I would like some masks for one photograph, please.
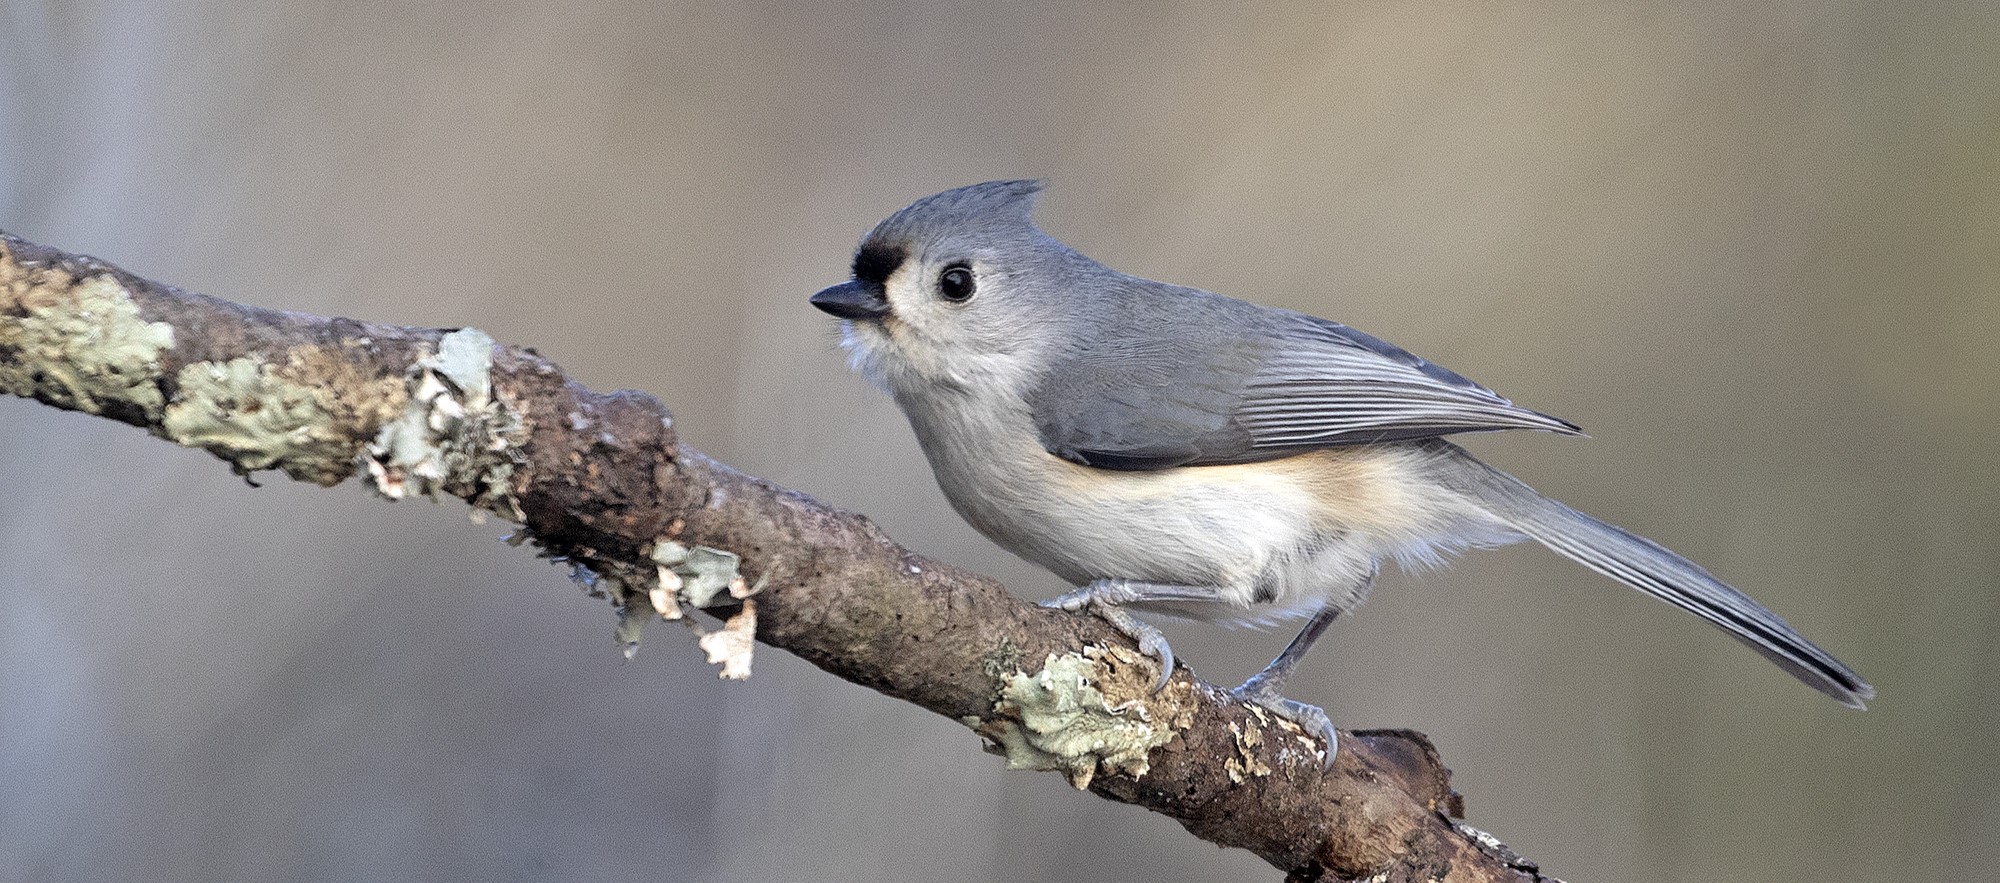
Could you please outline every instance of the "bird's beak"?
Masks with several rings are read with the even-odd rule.
[[[819,309],[842,319],[855,320],[879,319],[887,315],[890,309],[881,287],[850,280],[827,288],[810,297],[810,303]]]

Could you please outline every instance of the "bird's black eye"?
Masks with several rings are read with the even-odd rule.
[[[973,296],[975,288],[974,274],[968,266],[961,264],[954,264],[944,269],[939,278],[939,291],[945,299],[954,302],[965,302]]]

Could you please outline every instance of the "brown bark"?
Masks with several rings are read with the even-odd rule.
[[[892,542],[867,520],[731,469],[678,442],[668,410],[644,393],[592,393],[528,348],[491,346],[491,369],[475,379],[438,364],[449,332],[263,310],[180,291],[99,262],[0,235],[0,390],[132,423],[169,440],[208,448],[243,473],[271,469],[329,486],[364,468],[377,490],[449,493],[518,523],[543,553],[579,566],[627,610],[649,610],[662,580],[654,551],[667,541],[739,554],[744,588],[755,587],[756,637],[846,679],[966,723],[1020,763],[1060,768],[1081,788],[1170,815],[1204,840],[1251,850],[1296,879],[1539,881],[1535,866],[1451,819],[1462,811],[1447,770],[1422,734],[1389,730],[1347,732],[1331,768],[1321,765],[1318,742],[1179,670],[1158,695],[1145,690],[1152,677],[1124,639],[1096,618],[1053,612],[1018,600],[993,581],[914,554]],[[427,485],[421,468],[385,463],[383,426],[412,415],[438,431],[428,441],[443,456]],[[423,404],[439,389],[475,414],[460,421]],[[1084,747],[1059,740],[1072,719],[1087,734]],[[1044,708],[1041,699],[1080,700],[1082,710]],[[1058,669],[1078,677],[1035,679]],[[481,382],[493,391],[482,411]],[[425,393],[424,377],[445,378]]]

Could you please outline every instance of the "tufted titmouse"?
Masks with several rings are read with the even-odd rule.
[[[1305,616],[1306,626],[1278,657],[1233,693],[1322,734],[1333,757],[1336,732],[1321,709],[1279,696],[1278,687],[1333,619],[1363,600],[1382,558],[1424,563],[1455,550],[1534,539],[1568,558],[1709,620],[1817,690],[1857,710],[1875,692],[1858,675],[1763,607],[1678,554],[1555,502],[1442,438],[1454,433],[1526,428],[1579,435],[1570,422],[1514,405],[1484,387],[1367,334],[1330,321],[1114,272],[1040,231],[1029,216],[1040,182],[1015,180],[960,187],[919,200],[873,227],[854,254],[851,280],[814,294],[811,304],[844,320],[844,339],[857,370],[891,393],[908,418],[953,508],[993,541],[1082,588],[1045,603],[1068,610],[1090,609],[1130,636],[1171,675],[1174,655],[1159,632],[1126,613],[1125,607],[1202,620],[1261,622]]]

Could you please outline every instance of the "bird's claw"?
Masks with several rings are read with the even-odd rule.
[[[1255,677],[1229,692],[1233,699],[1259,707],[1299,725],[1309,733],[1320,736],[1327,745],[1323,762],[1328,769],[1333,765],[1338,747],[1338,732],[1325,712],[1320,707],[1288,699],[1280,695],[1272,688],[1262,683],[1260,678]]]
[[[1129,631],[1123,632],[1136,641],[1141,654],[1153,658],[1159,665],[1159,676],[1151,689],[1151,693],[1157,693],[1164,689],[1171,678],[1175,665],[1175,656],[1165,637],[1156,628],[1134,621],[1145,633],[1136,635]]]
[[[1159,676],[1149,692],[1157,693],[1167,685],[1171,678],[1175,664],[1175,656],[1164,635],[1156,628],[1137,619],[1113,602],[1103,598],[1090,587],[1039,602],[1040,606],[1072,612],[1088,609],[1118,631],[1135,642],[1140,653],[1156,661],[1159,667]]]

